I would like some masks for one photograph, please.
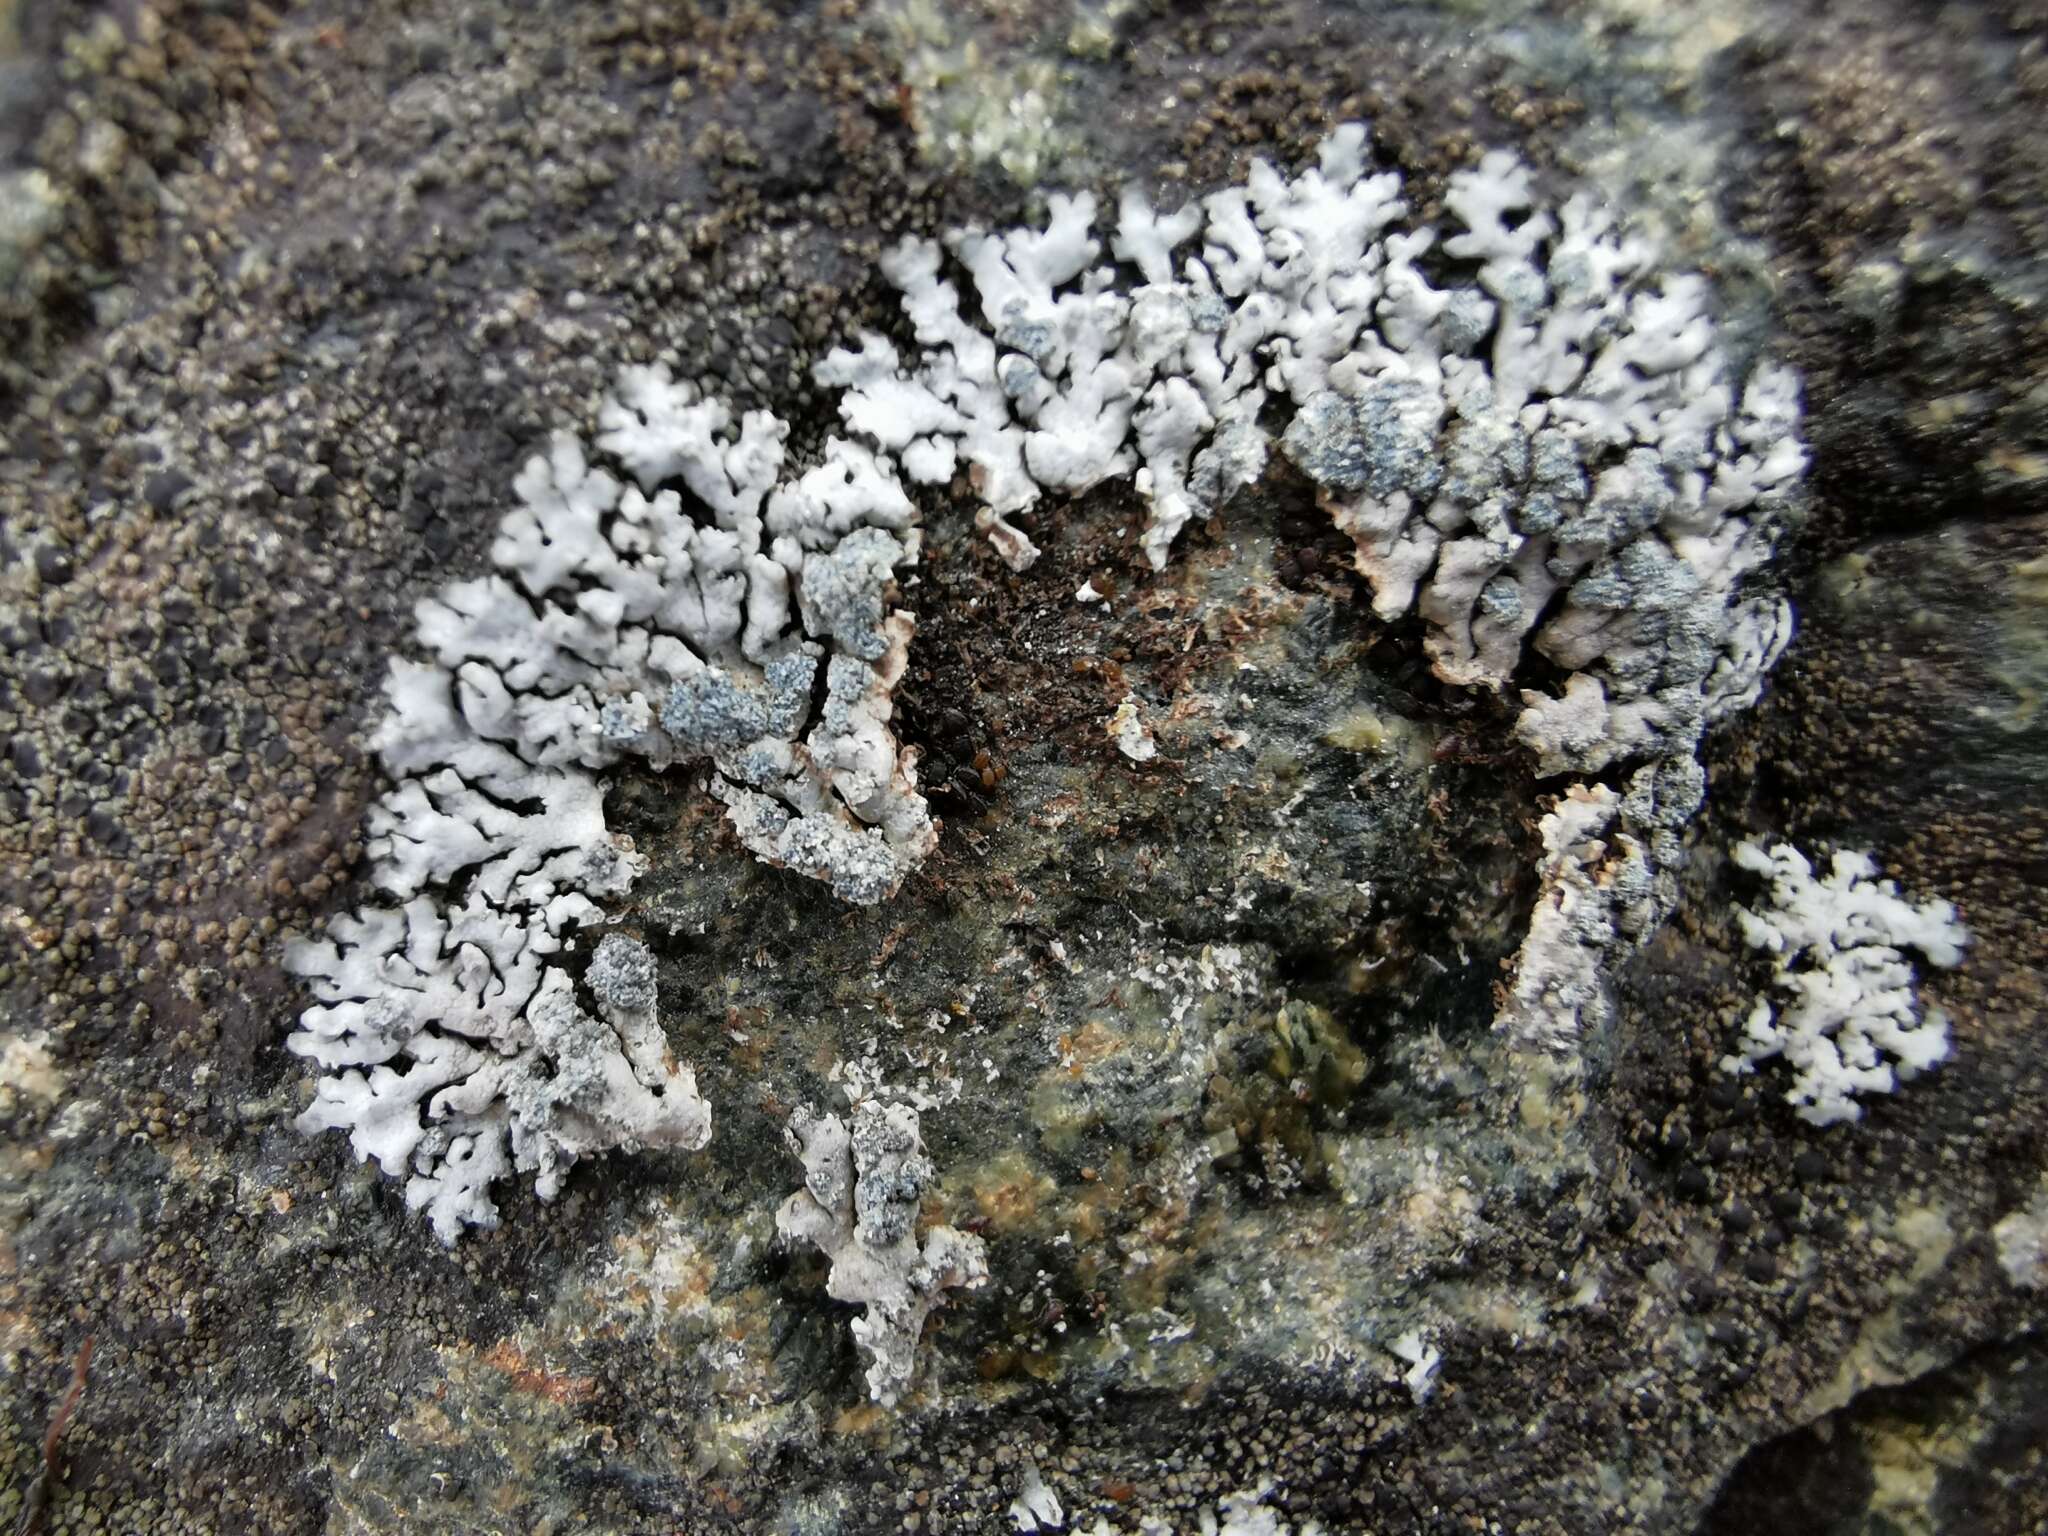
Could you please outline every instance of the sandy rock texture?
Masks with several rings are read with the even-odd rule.
[[[0,1522],[53,1532],[1001,1532],[1026,1490],[1077,1529],[1190,1531],[1238,1490],[1325,1532],[2033,1531],[2048,1523],[2046,1294],[1993,1237],[2048,1177],[2048,174],[2048,14],[2037,4],[1481,3],[635,4],[0,0],[0,1418]],[[900,598],[918,624],[894,719],[942,828],[936,852],[892,900],[864,909],[748,857],[690,772],[619,768],[605,810],[649,865],[612,924],[654,955],[662,1032],[715,1110],[709,1145],[580,1163],[553,1203],[501,1184],[502,1226],[443,1251],[391,1182],[290,1126],[313,1090],[282,1042],[306,999],[281,950],[362,898],[363,809],[382,784],[364,738],[420,597],[482,568],[514,474],[558,427],[588,432],[622,365],[662,361],[746,407],[772,405],[811,454],[836,424],[810,365],[863,328],[902,331],[879,254],[902,235],[1041,215],[1046,190],[1143,184],[1161,207],[1240,179],[1250,155],[1298,167],[1334,123],[1364,118],[1427,220],[1451,171],[1513,146],[1551,188],[1593,187],[1716,284],[1722,334],[1804,373],[1810,507],[1773,571],[1801,626],[1755,710],[1715,730],[1676,916],[1618,971],[1614,1013],[1568,1071],[1494,1033],[1495,992],[1528,924],[1548,783],[1512,738],[1513,702],[1437,683],[1413,625],[1382,625],[1310,485],[1281,461],[1152,572],[1128,485],[1045,501],[1028,519],[1044,558],[1015,573],[976,532],[964,489],[921,490],[923,560]],[[1842,1127],[1805,1125],[1771,1076],[1716,1068],[1769,971],[1731,917],[1758,889],[1726,856],[1742,838],[1871,851],[1905,890],[1955,902],[1973,942],[1924,988],[1950,1019],[1953,1059]],[[875,1406],[822,1254],[776,1239],[791,1111],[882,1084],[917,1097],[932,1177],[919,1215],[984,1243],[990,1283],[947,1293],[901,1402]],[[45,1437],[90,1335],[89,1381],[45,1468]]]

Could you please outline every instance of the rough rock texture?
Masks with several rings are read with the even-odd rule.
[[[97,1342],[45,1506],[50,1531],[1003,1531],[1031,1473],[1073,1527],[1190,1529],[1251,1488],[1279,1521],[1345,1532],[1721,1530],[2038,1528],[2042,1308],[2000,1252],[2047,1170],[2048,481],[2047,160],[2032,150],[2048,85],[2038,6],[1519,5],[564,7],[12,2],[0,20],[0,1376],[0,1521],[15,1521],[83,1337]],[[625,363],[655,363],[789,422],[792,462],[814,464],[838,422],[810,367],[863,328],[910,345],[880,256],[905,235],[1044,219],[1034,189],[1145,186],[1160,209],[1241,179],[1250,154],[1297,166],[1347,118],[1365,119],[1430,220],[1454,171],[1511,144],[1555,197],[1585,186],[1627,208],[1675,266],[1712,271],[1729,344],[1773,343],[1805,379],[1812,510],[1777,567],[1802,626],[1755,709],[1716,728],[1674,920],[1616,961],[1606,1010],[1568,1067],[1490,1026],[1537,900],[1550,798],[1503,705],[1433,679],[1419,626],[1382,623],[1340,537],[1283,456],[1152,570],[1140,497],[1112,483],[1026,514],[1039,562],[1013,573],[975,529],[968,485],[919,488],[925,547],[898,600],[918,621],[892,717],[942,832],[892,899],[861,910],[747,855],[716,804],[677,772],[624,767],[604,809],[649,865],[612,920],[654,955],[659,1029],[717,1113],[714,1140],[570,1169],[552,1204],[502,1185],[499,1227],[445,1254],[376,1171],[290,1128],[313,1090],[283,1041],[306,1001],[283,946],[366,899],[363,811],[387,786],[367,752],[384,668],[423,596],[484,570],[513,474],[562,427],[586,431]],[[1806,1125],[1770,1079],[1717,1071],[1769,973],[1733,916],[1756,892],[1724,856],[1740,840],[1868,851],[1904,891],[1954,902],[1973,942],[1921,990],[1947,1017],[1952,1057],[1848,1126]],[[978,1234],[991,1280],[934,1315],[914,1389],[884,1412],[819,1261],[775,1241],[790,1108],[875,1086],[929,1097],[924,1221]],[[1434,1350],[1433,1391],[1403,1379]]]

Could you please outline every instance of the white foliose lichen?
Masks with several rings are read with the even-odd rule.
[[[1695,758],[1670,758],[1635,770],[1623,792],[1602,784],[1572,783],[1540,822],[1539,892],[1494,1023],[1516,1047],[1567,1054],[1589,1033],[1608,1024],[1613,1012],[1608,980],[1615,949],[1648,941],[1677,900],[1676,869],[1684,860],[1678,834],[1705,798],[1705,776]]]
[[[1736,909],[1746,942],[1777,957],[1773,980],[1779,998],[1758,1000],[1745,1022],[1739,1048],[1721,1061],[1722,1070],[1745,1074],[1772,1057],[1784,1057],[1796,1075],[1785,1097],[1810,1124],[1823,1125],[1860,1118],[1859,1093],[1883,1093],[1948,1058],[1950,1045],[1946,1016],[1938,1009],[1920,1009],[1917,976],[1906,950],[1916,951],[1931,965],[1946,968],[1959,964],[1969,936],[1948,901],[1908,902],[1865,853],[1836,852],[1823,879],[1800,851],[1783,842],[1767,850],[1745,841],[1733,849],[1734,863],[1769,880],[1769,906],[1763,910]]]
[[[288,966],[310,980],[317,998],[286,1045],[329,1070],[297,1123],[301,1132],[347,1129],[355,1152],[404,1184],[408,1207],[424,1210],[441,1241],[452,1244],[464,1225],[495,1227],[498,1217],[488,1186],[516,1172],[532,1172],[541,1198],[552,1198],[575,1160],[613,1148],[701,1147],[710,1136],[710,1110],[697,1095],[693,1073],[671,1060],[657,1022],[654,959],[638,942],[614,933],[600,941],[585,978],[598,1007],[595,1019],[579,1005],[573,980],[559,964],[564,926],[596,914],[580,896],[560,897],[543,908],[507,912],[478,894],[459,910],[444,913],[428,898],[337,919],[326,939],[299,941],[287,953]]]
[[[629,487],[587,463],[580,444],[565,433],[514,482],[523,507],[507,517],[492,556],[505,575],[457,585],[423,608],[421,636],[452,679],[463,726],[540,764],[598,771],[627,756],[711,764],[711,785],[745,844],[760,857],[829,883],[844,900],[866,904],[886,898],[932,847],[936,834],[915,782],[914,755],[900,749],[888,729],[894,687],[906,662],[914,622],[891,604],[896,572],[919,556],[916,514],[890,467],[865,448],[832,438],[814,468],[783,478],[787,425],[766,411],[750,411],[735,425],[728,409],[657,368],[630,368],[602,414],[598,444],[634,476]],[[822,707],[812,715],[819,669],[826,675]]]
[[[854,1108],[850,1127],[840,1116],[799,1108],[791,1118],[787,1139],[804,1168],[804,1187],[784,1202],[775,1220],[783,1237],[812,1243],[830,1258],[827,1293],[836,1300],[865,1305],[865,1313],[851,1324],[856,1343],[869,1360],[866,1378],[873,1401],[892,1407],[914,1379],[917,1345],[927,1319],[949,1288],[979,1286],[987,1281],[986,1251],[980,1239],[947,1226],[932,1227],[919,1242],[916,1226],[920,1203],[935,1174],[922,1145],[917,1111],[908,1104],[865,1099]]]
[[[418,637],[428,659],[395,661],[385,687],[390,707],[372,742],[393,782],[367,814],[372,883],[399,904],[337,917],[324,939],[295,943],[286,957],[319,999],[287,1044],[329,1070],[301,1127],[349,1129],[356,1151],[400,1178],[446,1240],[464,1223],[494,1224],[489,1182],[530,1169],[545,1198],[574,1157],[614,1146],[703,1144],[710,1123],[686,1070],[667,1066],[649,982],[643,1009],[615,988],[601,1022],[582,1013],[566,968],[576,931],[605,920],[599,902],[628,889],[642,861],[605,827],[601,771],[625,758],[702,763],[743,842],[761,858],[826,882],[844,900],[868,904],[889,896],[936,841],[909,753],[890,735],[891,692],[904,666],[913,623],[890,605],[896,571],[919,554],[913,510],[891,471],[865,448],[833,439],[814,468],[784,475],[786,424],[759,410],[741,419],[658,369],[627,369],[597,444],[633,477],[627,485],[596,465],[567,433],[526,464],[491,552],[496,573],[450,584],[418,606]],[[590,971],[591,986],[627,953],[606,938]]]
[[[1371,167],[1366,130],[1354,123],[1325,141],[1316,167],[1291,180],[1256,160],[1246,181],[1164,215],[1127,190],[1104,252],[1093,197],[1052,195],[1045,228],[905,239],[884,258],[922,352],[910,365],[875,334],[819,364],[850,430],[900,458],[910,480],[949,481],[963,458],[997,549],[1021,569],[1038,551],[1014,519],[1047,491],[1078,493],[1104,480],[1131,478],[1150,506],[1143,548],[1158,569],[1182,528],[1261,476],[1272,446],[1261,419],[1286,416],[1278,447],[1308,476],[1354,549],[1383,619],[1420,611],[1434,670],[1452,684],[1505,689],[1531,648],[1570,675],[1560,695],[1527,687],[1517,731],[1547,775],[1690,753],[1708,722],[1750,702],[1790,633],[1790,609],[1775,596],[1742,596],[1742,581],[1768,559],[1805,465],[1796,375],[1766,362],[1738,386],[1715,336],[1704,278],[1659,273],[1647,242],[1625,236],[1588,195],[1542,207],[1526,166],[1502,151],[1451,177],[1445,204],[1461,229],[1439,245],[1433,229],[1407,226],[1400,175]],[[967,315],[947,254],[977,301]]]
[[[441,1227],[491,1210],[479,1191],[504,1166],[550,1168],[538,1129],[488,1131],[422,1060],[453,1034],[515,1057],[540,1048],[531,1014],[557,961],[640,866],[604,824],[600,773],[625,758],[700,763],[746,847],[861,904],[885,900],[932,849],[937,832],[889,723],[913,628],[891,585],[920,552],[916,510],[899,482],[946,483],[965,462],[983,526],[1010,564],[1025,567],[1038,551],[1014,520],[1040,497],[1127,476],[1150,505],[1142,546],[1160,568],[1180,530],[1259,478],[1274,447],[1264,422],[1286,420],[1278,442],[1350,537],[1382,618],[1419,611],[1435,671],[1457,686],[1510,688],[1531,648],[1564,674],[1559,692],[1523,687],[1517,732],[1545,776],[1640,764],[1624,800],[1692,760],[1706,724],[1751,702],[1790,632],[1790,608],[1741,584],[1768,557],[1804,467],[1796,377],[1764,363],[1737,390],[1696,276],[1658,276],[1647,244],[1623,235],[1588,196],[1540,207],[1527,168],[1501,152],[1450,178],[1451,238],[1407,225],[1400,175],[1371,167],[1365,129],[1347,124],[1296,179],[1255,161],[1246,182],[1165,214],[1127,190],[1104,256],[1091,196],[1051,196],[1046,228],[904,240],[883,258],[922,351],[912,365],[875,334],[819,363],[851,438],[828,440],[815,467],[785,475],[787,425],[768,411],[734,414],[657,367],[626,370],[596,443],[634,482],[617,480],[566,433],[526,465],[491,555],[498,573],[449,585],[418,610],[425,661],[394,664],[377,749],[396,784],[369,813],[374,881],[403,907],[348,916],[294,958],[323,999],[294,1040],[324,1064],[416,1081],[414,1140],[357,1124],[375,1096],[346,1077],[327,1080],[305,1124],[355,1128],[359,1152],[391,1147]],[[1522,1029],[1557,1041],[1597,1006],[1600,939],[1583,900],[1578,918],[1530,936],[1516,993],[1565,1010]],[[1669,909],[1680,828],[1699,800],[1657,792],[1655,816],[1625,816],[1655,917]],[[475,956],[507,952],[542,972],[526,990],[465,970],[459,1028],[417,1009]],[[1547,850],[1547,892],[1576,881],[1567,844]],[[1135,758],[1155,751],[1133,709],[1117,744]],[[458,1195],[429,1185],[452,1157],[474,1165]],[[404,1091],[387,1083],[374,1110],[384,1127]],[[948,255],[979,303],[964,315]]]

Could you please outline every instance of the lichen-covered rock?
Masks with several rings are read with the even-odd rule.
[[[531,1172],[541,1198],[552,1198],[577,1159],[617,1148],[704,1146],[712,1119],[689,1068],[674,1065],[658,1023],[652,958],[638,942],[611,933],[598,946],[589,977],[600,1017],[585,1013],[561,964],[563,941],[557,929],[589,911],[579,897],[542,914],[511,914],[474,896],[462,911],[444,914],[427,898],[338,920],[328,939],[299,941],[288,951],[288,966],[310,982],[318,1002],[306,1011],[287,1048],[329,1070],[296,1125],[303,1131],[346,1130],[357,1155],[404,1182],[407,1205],[425,1212],[443,1243],[453,1243],[465,1224],[493,1228],[499,1220],[488,1186],[515,1172]]]
[[[372,0],[345,16],[202,0],[17,8],[0,52],[0,165],[39,172],[61,208],[0,310],[0,915],[1,1316],[0,1523],[16,1525],[83,1333],[98,1335],[90,1385],[47,1482],[52,1529],[468,1531],[1003,1532],[1030,1466],[1073,1530],[1198,1532],[1235,1516],[1392,1535],[1491,1522],[1542,1536],[1925,1524],[1984,1532],[2042,1528],[2040,1290],[2028,1289],[2044,1138],[2043,697],[2039,288],[2042,62],[2019,29],[1889,0],[1851,8],[1531,6],[934,7],[534,7]],[[1635,763],[1601,770],[1679,919],[1602,951],[1611,1011],[1571,1077],[1486,1029],[1530,913],[1553,795],[1510,734],[1523,687],[1557,697],[1568,679],[1531,650],[1500,694],[1431,678],[1426,616],[1391,625],[1284,442],[1293,400],[1216,429],[1192,383],[1131,414],[1132,475],[1007,514],[1043,551],[1019,574],[973,530],[978,471],[942,433],[919,445],[921,552],[891,603],[919,619],[889,720],[946,832],[893,899],[864,909],[746,854],[699,766],[662,770],[632,747],[591,775],[600,860],[646,859],[628,890],[587,898],[659,956],[662,1030],[718,1113],[715,1152],[607,1159],[542,1203],[500,1182],[501,1227],[439,1253],[345,1136],[295,1135],[310,1068],[275,1047],[304,990],[275,970],[283,936],[403,899],[373,885],[364,810],[391,782],[367,744],[416,600],[489,565],[510,471],[566,424],[622,487],[638,481],[592,440],[618,362],[662,362],[711,397],[783,417],[792,476],[850,429],[807,370],[864,328],[921,353],[876,263],[899,233],[1023,226],[1043,186],[1095,187],[1120,290],[1201,253],[1171,230],[1120,253],[1117,188],[1136,180],[1165,225],[1265,157],[1293,180],[1333,117],[1356,114],[1442,232],[1449,175],[1512,142],[1546,194],[1589,188],[1677,266],[1712,273],[1717,346],[1799,368],[1817,471],[1793,556],[1744,584],[1798,604],[1799,634],[1757,701],[1700,743],[1712,800],[1688,825],[1634,816]],[[1954,971],[1913,963],[1948,1017],[1952,1056],[1842,1134],[1797,1117],[1784,1064],[1716,1071],[1772,963],[1744,945],[1732,904],[1766,905],[1722,858],[1656,853],[1741,839],[1870,849],[1906,891],[1954,899],[1973,937]],[[791,1179],[783,1112],[873,1060],[945,1106],[936,1204],[987,1237],[991,1283],[919,1346],[946,1388],[876,1411],[823,1271],[766,1240]],[[1588,499],[1551,442],[1459,421],[1444,433],[1438,497],[1524,476],[1518,532]],[[1439,243],[1416,262],[1444,293],[1447,354],[1487,357],[1499,305]],[[827,663],[676,706],[714,731],[822,700]],[[1144,461],[1182,452],[1245,488],[1172,531]],[[502,877],[590,880],[525,803],[507,802]],[[1782,632],[1775,605],[1722,647],[1732,698]],[[598,731],[619,743],[662,731],[663,695],[607,700]],[[592,927],[557,962],[602,1025]],[[1134,765],[1104,728],[1128,697],[1159,751]],[[1442,1352],[1435,1393],[1415,1403],[1402,1341]],[[1489,577],[1478,602],[1505,623],[1515,594]],[[849,649],[871,610],[832,605]]]
[[[1256,159],[1245,182],[1161,216],[1134,190],[1123,194],[1109,251],[1144,279],[1131,286],[1103,258],[1092,197],[1053,195],[1045,228],[905,238],[883,262],[924,351],[913,370],[876,334],[818,365],[818,382],[843,389],[841,416],[922,481],[950,480],[957,456],[973,465],[983,524],[1013,566],[1036,559],[1038,547],[1010,520],[1048,490],[1077,494],[1106,479],[1132,477],[1151,509],[1143,546],[1156,569],[1187,522],[1219,509],[1265,467],[1267,405],[1291,411],[1279,442],[1348,536],[1383,620],[1420,611],[1435,672],[1447,682],[1498,690],[1511,683],[1528,648],[1570,673],[1563,698],[1526,688],[1519,732],[1545,773],[1596,773],[1614,762],[1690,754],[1709,719],[1747,704],[1791,632],[1782,599],[1741,595],[1744,581],[1768,560],[1805,467],[1797,376],[1783,364],[1759,363],[1741,386],[1715,335],[1704,278],[1659,272],[1652,249],[1583,192],[1553,212],[1538,202],[1527,166],[1501,150],[1452,175],[1444,203],[1462,230],[1441,242],[1455,279],[1439,288],[1435,230],[1406,227],[1401,175],[1372,169],[1366,129],[1347,123],[1322,143],[1317,165],[1291,180]],[[972,285],[978,322],[945,274],[947,251]]]
[[[869,1360],[866,1378],[871,1398],[886,1407],[895,1405],[915,1377],[917,1345],[925,1323],[946,1289],[984,1285],[989,1275],[982,1240],[942,1224],[917,1237],[918,1210],[935,1172],[922,1147],[917,1111],[908,1104],[869,1100],[854,1107],[851,1128],[841,1117],[800,1108],[791,1118],[788,1141],[804,1167],[804,1186],[777,1211],[776,1228],[783,1237],[812,1243],[832,1261],[826,1290],[834,1299],[864,1305],[864,1314],[851,1323],[855,1340]]]

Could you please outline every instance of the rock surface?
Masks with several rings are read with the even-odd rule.
[[[0,0],[0,1405],[0,1519],[64,1531],[1004,1531],[1024,1493],[1077,1529],[1188,1529],[1244,1489],[1328,1531],[2038,1530],[2044,1293],[2017,1283],[1993,1236],[2047,1173],[2048,884],[2048,160],[2034,151],[2048,78],[2039,7],[1564,6],[1117,6],[531,7]],[[361,894],[362,810],[383,786],[363,741],[418,598],[482,566],[517,467],[561,426],[586,427],[623,364],[661,361],[784,416],[812,454],[834,421],[809,365],[858,331],[900,324],[878,256],[902,234],[1022,220],[1044,188],[1144,182],[1160,207],[1237,178],[1251,153],[1299,165],[1331,124],[1356,116],[1403,166],[1423,218],[1451,172],[1494,145],[1630,207],[1678,263],[1716,274],[1725,333],[1769,342],[1805,375],[1813,511],[1780,565],[1802,627],[1757,707],[1707,740],[1708,795],[1674,921],[1632,959],[1575,1072],[1493,1034],[1494,990],[1528,923],[1547,802],[1505,703],[1435,683],[1413,629],[1381,624],[1308,485],[1280,462],[1153,573],[1137,496],[1112,484],[1029,514],[1041,560],[1016,573],[974,531],[971,496],[930,493],[896,720],[942,828],[936,852],[891,901],[861,910],[749,857],[685,773],[623,770],[605,808],[650,864],[615,924],[654,954],[661,1029],[718,1114],[710,1145],[579,1164],[553,1203],[501,1187],[502,1225],[445,1253],[377,1171],[290,1129],[312,1086],[282,1041],[306,1001],[281,952]],[[1869,850],[1904,890],[1955,902],[1973,943],[1925,988],[1948,1018],[1952,1059],[1843,1127],[1804,1124],[1773,1077],[1717,1070],[1767,972],[1732,915],[1757,893],[1725,855],[1741,839]],[[819,1256],[775,1241],[790,1110],[884,1082],[926,1100],[924,1221],[978,1234],[991,1278],[935,1315],[915,1391],[880,1410]],[[90,1381],[39,1491],[44,1435],[90,1334]]]

